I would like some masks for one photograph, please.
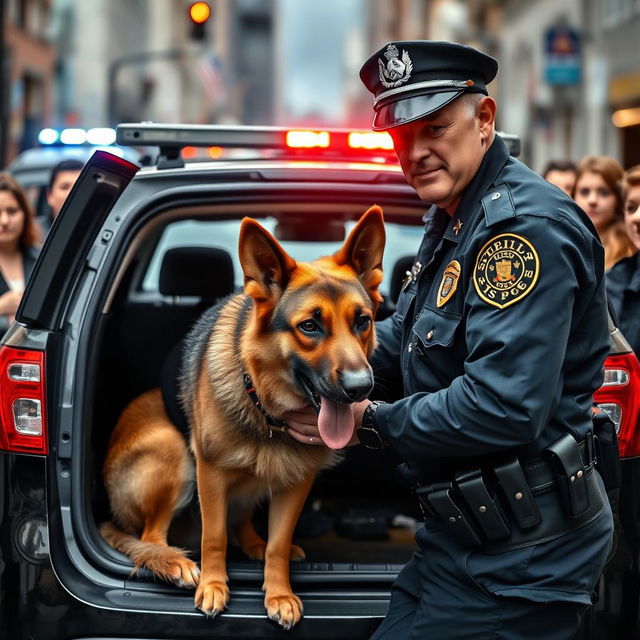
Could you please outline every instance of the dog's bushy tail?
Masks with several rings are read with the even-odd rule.
[[[129,557],[134,565],[133,574],[143,567],[158,577],[181,586],[194,586],[197,582],[197,569],[188,558],[185,550],[162,543],[145,541],[120,529],[111,520],[100,525],[100,533],[110,546]],[[185,576],[185,566],[190,569]]]

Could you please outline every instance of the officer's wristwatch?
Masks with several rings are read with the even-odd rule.
[[[375,419],[376,413],[379,405],[384,403],[377,401],[372,401],[365,410],[362,419],[361,425],[357,430],[358,439],[365,447],[373,449],[382,449],[386,446],[379,433],[376,426]]]

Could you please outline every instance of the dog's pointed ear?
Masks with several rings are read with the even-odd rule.
[[[348,264],[352,267],[374,303],[375,307],[383,300],[378,290],[383,277],[382,260],[386,237],[382,209],[375,204],[365,212],[351,232],[343,245],[332,257],[338,265]]]
[[[296,268],[296,263],[282,248],[276,239],[254,219],[246,217],[242,220],[239,239],[239,256],[244,275],[244,291],[258,303],[267,303],[274,304],[279,299],[287,285],[291,272]]]

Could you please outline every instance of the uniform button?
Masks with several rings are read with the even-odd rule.
[[[499,192],[494,192],[491,197],[491,200],[496,200],[500,198],[501,197],[501,193]]]
[[[523,493],[521,492],[516,492],[514,496],[516,500],[521,500],[523,497]]]
[[[485,513],[487,510],[486,505],[485,507],[484,505],[479,507],[479,511],[482,513]]]
[[[426,338],[427,340],[431,340],[434,334],[434,332],[435,331],[431,330],[426,334]]]
[[[578,478],[582,478],[583,474],[583,471],[581,470],[579,470],[576,475],[577,475]]]
[[[451,523],[455,523],[456,522],[456,518],[454,516],[450,516],[448,519]]]

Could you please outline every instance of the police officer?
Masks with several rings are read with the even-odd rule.
[[[365,63],[359,75],[373,95],[373,129],[390,131],[405,178],[430,207],[426,214],[424,236],[414,264],[405,281],[395,314],[376,325],[379,344],[371,364],[380,383],[402,377],[404,396],[392,402],[366,401],[354,406],[355,440],[373,448],[389,445],[407,462],[402,472],[415,491],[425,516],[425,526],[415,534],[419,549],[393,585],[389,613],[373,637],[380,638],[572,638],[587,607],[610,547],[613,525],[601,478],[594,468],[591,410],[593,391],[600,387],[608,343],[603,274],[603,251],[591,222],[568,197],[512,157],[494,128],[496,105],[485,87],[497,74],[497,61],[473,48],[446,42],[416,41],[388,43]],[[289,434],[301,442],[318,433],[311,411],[288,416]]]

